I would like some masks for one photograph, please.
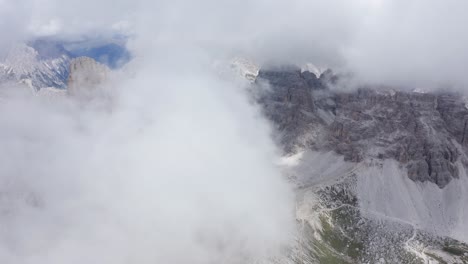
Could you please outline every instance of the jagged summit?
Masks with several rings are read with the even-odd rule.
[[[26,43],[18,43],[12,46],[0,60],[0,84],[5,83],[15,83],[27,81],[29,80],[36,91],[48,87],[53,87],[66,90],[71,60],[74,58],[83,56],[90,57],[112,68],[117,68],[128,62],[132,57],[125,47],[125,44],[120,42],[116,43],[112,40],[101,39],[95,43],[92,39],[85,41],[62,41],[54,39],[44,38],[32,40]]]
[[[41,57],[37,50],[25,44],[19,44],[13,46],[8,53],[3,62],[0,62],[0,82],[10,81],[14,81],[18,82],[22,80],[30,80],[31,83],[36,90],[46,87],[66,88],[66,84],[65,81],[68,75],[68,66],[71,58],[66,54],[55,54],[58,56],[51,56],[47,58]]]
[[[257,78],[259,71],[259,66],[257,65],[252,61],[244,58],[239,57],[235,58],[231,61],[231,67],[239,76],[243,77],[252,82]]]
[[[16,82],[12,82],[6,87],[12,87],[12,89],[23,90],[25,94],[53,99],[60,98],[68,95],[69,96],[79,99],[91,99],[100,95],[104,92],[103,86],[107,79],[110,72],[110,69],[106,66],[97,62],[93,59],[88,57],[81,57],[70,60],[70,68],[68,69],[69,73],[66,85],[67,89],[63,89],[54,87],[43,87],[37,90],[30,79],[22,79]]]
[[[99,91],[98,87],[104,83],[107,79],[110,71],[108,67],[102,64],[97,62],[93,59],[88,57],[79,57],[72,60],[70,64],[70,74],[67,82],[68,90],[68,95],[86,98],[90,98],[96,95]]]
[[[441,95],[400,91],[391,93],[382,93],[377,90],[367,89],[360,89],[354,92],[338,92],[328,89],[328,84],[339,78],[330,71],[326,71],[318,78],[312,73],[291,67],[260,70],[257,82],[267,81],[272,87],[260,100],[268,117],[273,120],[282,135],[281,141],[288,152],[299,146],[323,151],[331,150],[344,157],[346,161],[359,162],[367,158],[384,159],[394,159],[407,168],[410,179],[423,182],[432,182],[443,188],[454,178],[458,178],[458,170],[455,164],[458,160],[466,164],[467,143],[466,120],[468,120],[468,111],[459,96],[450,94]]]
[[[320,67],[315,65],[311,63],[306,63],[305,65],[301,67],[301,72],[308,72],[312,73],[318,78],[320,78],[323,73],[329,69],[325,67]]]

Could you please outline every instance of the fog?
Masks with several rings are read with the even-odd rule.
[[[128,48],[135,58],[111,78],[112,102],[78,102],[72,98],[51,101],[31,96],[10,87],[3,87],[0,106],[0,262],[5,263],[244,263],[248,260],[268,259],[284,252],[294,237],[294,207],[292,191],[275,164],[280,152],[271,139],[271,130],[258,108],[249,101],[242,83],[220,75],[214,62],[242,55],[262,65],[312,62],[319,66],[353,73],[358,81],[430,89],[453,87],[463,89],[468,83],[465,66],[468,56],[467,17],[462,13],[468,6],[464,1],[342,0],[321,1],[211,0],[192,1],[28,0],[0,0],[0,50],[5,53],[10,44],[36,37],[50,36],[68,39],[90,36],[123,34],[129,37]]]
[[[353,38],[352,45],[344,52],[348,67],[366,81],[400,85],[429,90],[450,87],[466,91],[468,83],[465,64],[468,58],[468,38],[466,34],[468,19],[463,12],[468,6],[467,2],[454,0],[444,1],[379,1],[372,12],[367,15],[362,25]]]
[[[175,44],[186,51],[188,46],[201,48],[215,56],[244,56],[254,59],[259,65],[288,63],[299,64],[310,62],[322,67],[329,67],[339,71],[352,72],[360,81],[390,85],[415,86],[422,89],[445,88],[449,86],[460,88],[468,84],[464,66],[468,57],[466,33],[468,22],[464,12],[468,6],[463,0],[436,1],[372,0],[347,1],[343,0],[319,1],[296,0],[290,1],[235,1],[231,0],[171,1],[86,0],[82,1],[74,0],[63,1],[53,0],[1,0],[0,5],[0,29],[2,33],[2,45],[13,39],[26,39],[32,36],[59,36],[63,38],[72,38],[83,35],[126,34],[145,42],[149,46],[138,50],[145,54],[155,43],[167,42],[171,48]]]
[[[27,91],[12,89],[4,90],[0,113],[1,176],[0,221],[0,259],[6,263],[244,263],[249,260],[265,259],[280,254],[293,237],[293,198],[287,184],[282,178],[275,164],[278,152],[270,139],[270,130],[257,108],[246,100],[243,88],[217,77],[210,69],[195,70],[164,68],[147,63],[134,76],[122,75],[111,82],[114,98],[110,101],[77,101],[73,97],[54,100],[28,95]]]
[[[272,143],[269,126],[256,106],[249,102],[242,83],[219,75],[212,63],[215,54],[222,54],[221,46],[216,52],[198,46],[198,42],[181,42],[182,31],[172,35],[168,27],[158,24],[169,18],[156,17],[137,3],[134,10],[139,10],[139,18],[131,22],[134,32],[129,46],[136,58],[119,72],[115,72],[106,85],[111,87],[111,100],[82,101],[72,97],[53,100],[32,96],[26,91],[3,86],[0,107],[0,214],[0,262],[6,263],[245,263],[270,259],[283,253],[294,237],[294,206],[291,188],[283,178],[276,164],[280,150]],[[79,34],[87,30],[87,26],[73,28],[75,17],[69,16],[71,27],[67,28],[67,20],[56,23]],[[42,12],[60,13],[63,4],[48,2],[49,8],[41,7]],[[96,29],[119,22],[105,17],[96,22]],[[105,11],[104,2],[98,13],[83,15],[83,20],[92,23],[92,18]],[[108,8],[119,6],[109,2]],[[73,9],[63,9],[65,15]],[[74,32],[63,32],[62,37]]]

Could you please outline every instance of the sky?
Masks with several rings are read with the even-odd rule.
[[[309,0],[276,1],[256,0],[252,1],[214,0],[189,1],[185,0],[171,1],[164,0],[154,1],[140,0],[136,1],[120,0],[79,1],[75,0],[62,1],[54,0],[1,0],[0,5],[0,32],[9,38],[2,38],[2,42],[14,38],[26,38],[32,35],[58,35],[73,37],[82,34],[96,34],[112,31],[131,35],[151,46],[156,42],[170,46],[190,46],[202,49],[215,57],[243,55],[256,60],[259,64],[311,63],[353,73],[364,82],[381,83],[432,89],[451,86],[463,88],[468,82],[464,69],[468,56],[466,35],[468,22],[464,12],[468,6],[467,2],[460,0],[439,1],[435,0],[358,0],[354,1],[336,0],[325,1]],[[152,47],[141,47],[143,52]]]
[[[74,39],[85,35],[122,34],[129,36],[128,48],[135,58],[111,78],[112,102],[78,102],[71,98],[51,103],[8,88],[7,99],[0,106],[0,257],[1,263],[178,263],[244,263],[248,260],[263,260],[287,248],[294,239],[294,200],[292,192],[276,164],[282,153],[271,139],[271,129],[258,108],[247,100],[245,84],[219,76],[212,62],[239,56],[250,58],[260,64],[302,64],[308,62],[346,72],[352,72],[360,82],[405,86],[423,89],[438,89],[452,87],[462,90],[468,83],[465,67],[468,56],[467,1],[405,0],[334,0],[326,1],[304,0],[273,1],[205,0],[136,0],[0,0],[0,51],[4,52],[14,43],[36,37],[49,36]]]

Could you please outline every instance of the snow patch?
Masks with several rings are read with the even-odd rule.
[[[427,89],[421,88],[417,88],[413,89],[414,94],[415,93],[419,93],[424,94],[428,93]]]
[[[231,63],[231,68],[238,74],[243,77],[252,82],[255,81],[256,77],[258,76],[259,70],[259,66],[254,63],[253,61],[243,58],[237,57],[239,58],[234,58]]]
[[[4,61],[0,62],[0,81],[14,81],[19,82],[23,79],[30,79],[32,84],[37,91],[41,88],[52,86],[64,88],[67,75],[70,58],[65,55],[52,59],[41,60],[38,56],[38,52],[34,49],[22,43],[14,45],[8,53]]]
[[[317,78],[321,78],[319,77],[328,69],[325,67],[319,67],[311,63],[306,63],[305,65],[301,67],[301,72],[303,72],[307,71],[312,73],[316,75]]]

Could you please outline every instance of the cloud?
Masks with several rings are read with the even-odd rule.
[[[170,20],[172,5],[160,5],[148,2],[135,4],[128,12],[116,2],[69,1],[66,7],[60,2],[46,1],[43,6],[35,6],[30,20],[24,23],[26,30],[31,22],[48,27],[52,19],[59,21],[61,34],[67,36],[114,25],[137,10],[138,19],[129,20],[135,33],[130,45],[138,56],[109,83],[116,95],[110,107],[97,102],[86,104],[70,99],[52,101],[6,91],[0,107],[0,187],[0,226],[0,259],[6,263],[241,263],[275,256],[291,241],[294,227],[293,197],[290,188],[275,165],[279,152],[271,140],[269,127],[258,109],[248,101],[244,88],[220,76],[211,63],[215,54],[221,54],[225,46],[206,51],[203,36],[188,42],[182,31],[185,21],[173,29],[163,22]],[[82,24],[74,23],[79,16]]]
[[[404,86],[417,86],[417,88],[436,88],[452,86],[464,87],[468,86],[468,79],[465,73],[465,65],[468,58],[468,39],[466,35],[468,18],[462,13],[468,6],[467,2],[454,0],[444,1],[382,1],[365,17],[364,22],[354,34],[353,39],[344,54],[348,69],[354,71],[362,78],[368,81],[393,84]]]
[[[258,110],[246,100],[244,90],[204,69],[164,67],[142,60],[143,67],[131,78],[124,74],[118,82],[112,84],[116,97],[111,108],[78,103],[71,99],[51,101],[29,96],[7,93],[0,105],[0,159],[1,213],[0,258],[7,263],[154,263],[243,263],[250,259],[262,259],[277,254],[290,240],[293,229],[292,195],[274,162],[277,158],[277,151],[269,136],[269,127]],[[197,65],[190,60],[190,66]]]
[[[197,2],[183,1],[158,1],[153,8],[145,9],[151,19],[140,24],[153,25],[143,29],[140,35],[150,35],[157,36],[160,42],[166,41],[168,46],[191,44],[212,53],[213,57],[246,55],[261,64],[279,64],[292,63],[301,64],[309,62],[347,72],[352,72],[361,81],[388,85],[407,86],[426,89],[454,86],[462,87],[468,84],[464,65],[468,55],[466,34],[468,21],[463,13],[467,6],[464,2],[453,0],[444,2],[436,1],[408,1],[373,0],[349,1],[335,0],[323,2],[298,0],[288,1],[217,1],[206,0]],[[141,6],[152,6],[148,3],[141,2]]]
[[[52,19],[50,20],[44,24],[36,24],[32,23],[29,27],[29,31],[34,32],[36,36],[40,37],[45,36],[55,36],[59,34],[62,30],[62,26],[60,20],[56,19]]]
[[[11,15],[17,12],[22,13],[26,17],[30,17],[30,10],[26,9],[21,6],[21,1],[18,1],[18,3],[4,0],[0,0],[0,32],[2,35],[2,39],[0,42],[0,58],[3,58],[11,46],[11,42],[23,40],[26,35],[27,19],[25,20],[20,16]]]
[[[120,31],[131,32],[129,45],[136,57],[111,83],[117,96],[111,109],[81,105],[71,100],[51,102],[7,92],[7,99],[0,104],[0,215],[0,259],[7,263],[245,263],[245,259],[269,256],[290,241],[293,225],[292,198],[289,188],[274,165],[278,152],[270,139],[270,129],[256,107],[248,103],[242,87],[220,77],[212,67],[213,61],[237,55],[252,57],[262,64],[311,62],[353,72],[361,81],[411,86],[435,87],[446,83],[462,86],[468,83],[464,69],[468,54],[466,33],[465,2],[452,0],[444,1],[363,0],[350,2],[345,0],[317,1],[296,0],[288,1],[256,1],[212,0],[190,1],[31,0],[11,1],[0,0],[0,27],[2,52],[11,43],[39,35],[58,34],[64,38]]]
[[[282,1],[255,0],[251,1],[215,0],[189,1],[146,0],[130,1],[126,0],[112,1],[108,0],[92,1],[23,0],[12,2],[2,1],[4,13],[3,21],[9,21],[2,32],[26,32],[30,35],[58,32],[63,36],[69,37],[84,34],[100,34],[107,31],[122,32],[138,35],[137,39],[146,41],[145,53],[153,44],[162,45],[165,41],[166,47],[179,46],[181,50],[186,44],[201,49],[215,57],[244,55],[262,64],[304,63],[309,62],[353,73],[362,81],[407,86],[437,87],[444,85],[465,86],[468,82],[464,69],[464,63],[468,57],[466,31],[467,19],[463,12],[468,5],[462,1],[452,0],[442,2],[434,0],[425,1],[419,0],[408,2],[403,0],[313,1],[302,0]]]

